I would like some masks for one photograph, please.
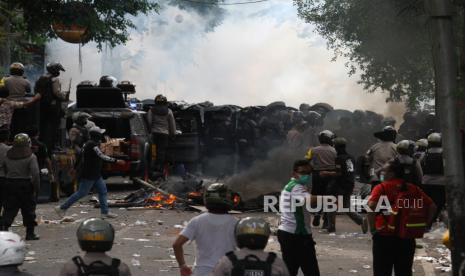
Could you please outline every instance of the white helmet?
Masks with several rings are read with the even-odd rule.
[[[23,263],[25,258],[26,249],[25,244],[23,240],[21,240],[20,236],[12,232],[0,231],[0,266],[19,265]]]

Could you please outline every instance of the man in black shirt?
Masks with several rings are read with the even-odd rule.
[[[60,206],[55,207],[55,210],[60,217],[64,217],[67,209],[80,199],[87,195],[94,186],[98,194],[102,217],[109,218],[114,218],[118,215],[109,212],[107,198],[107,190],[105,182],[103,180],[101,173],[103,162],[116,163],[120,165],[124,165],[126,161],[115,159],[104,154],[100,149],[100,142],[105,129],[101,129],[98,127],[93,127],[89,130],[90,140],[83,146],[83,150],[78,161],[80,168],[77,169],[80,171],[79,180],[79,190],[69,197],[67,201]]]

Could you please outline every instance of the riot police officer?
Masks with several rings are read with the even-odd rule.
[[[69,91],[63,91],[61,82],[59,78],[60,72],[65,70],[60,63],[49,63],[46,67],[47,73],[39,78],[36,82],[34,89],[36,95],[40,95],[40,132],[41,136],[40,139],[47,147],[51,152],[56,145],[60,120],[64,115],[62,111],[61,103],[69,98]]]
[[[385,126],[382,131],[374,133],[374,136],[380,140],[380,142],[376,143],[367,151],[366,155],[366,159],[369,165],[369,171],[370,181],[374,186],[382,181],[379,178],[382,167],[390,160],[396,157],[397,153],[396,149],[395,140],[397,135],[397,131],[391,126]]]
[[[396,157],[405,168],[408,168],[405,174],[405,180],[410,183],[417,185],[421,185],[422,180],[423,176],[423,173],[420,162],[414,158],[415,142],[408,140],[402,140],[397,144],[396,149],[398,153],[397,157]]]
[[[335,163],[337,155],[336,151],[333,146],[334,133],[328,130],[325,130],[319,133],[318,138],[320,145],[311,149],[307,152],[306,159],[310,160],[313,169],[312,186],[312,195],[326,195],[328,187],[331,182],[335,180],[333,175],[329,172],[334,172],[336,167]],[[313,226],[319,226],[320,222],[320,214],[315,214],[313,221]],[[328,221],[326,216],[325,216],[323,228],[328,228]]]
[[[24,77],[24,64],[17,62],[15,62],[10,65],[10,75],[4,79],[4,84],[8,94],[8,99],[15,99],[15,100],[23,98],[27,94],[31,92],[31,85],[29,81]]]
[[[96,218],[90,218],[81,223],[77,231],[77,238],[81,249],[86,252],[84,256],[76,256],[70,261],[64,265],[60,272],[59,276],[80,275],[109,275],[130,276],[131,274],[128,265],[115,258],[112,258],[105,253],[111,250],[114,242],[115,235],[115,231],[112,225],[108,222],[104,220]]]
[[[437,212],[435,215],[435,220],[441,211],[445,207],[446,201],[445,186],[446,180],[444,174],[443,154],[442,143],[442,138],[440,133],[431,133],[428,137],[428,148],[421,163],[424,175],[423,178],[422,188],[428,196],[430,196],[437,206]]]
[[[235,234],[237,246],[241,249],[235,251],[231,251],[221,258],[215,268],[213,276],[240,276],[251,275],[250,270],[257,274],[253,275],[274,276],[288,276],[289,272],[284,262],[273,253],[269,253],[264,251],[268,241],[271,232],[269,224],[264,220],[260,218],[247,217],[240,220],[235,227]]]
[[[36,199],[40,183],[40,175],[37,157],[32,153],[31,144],[31,140],[27,134],[21,133],[15,136],[12,148],[7,151],[6,158],[0,166],[5,170],[6,176],[5,182],[6,182],[5,188],[7,193],[6,197],[4,217],[3,218],[3,229],[6,230],[11,226],[20,209],[23,217],[23,224],[26,228],[26,240],[37,240],[40,238],[33,232],[36,225]]]

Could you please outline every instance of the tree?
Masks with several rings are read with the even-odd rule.
[[[358,71],[361,77],[359,81],[370,92],[381,90],[388,93],[387,101],[406,101],[407,106],[413,110],[419,108],[422,103],[434,98],[434,76],[432,59],[430,35],[427,27],[428,21],[422,0],[320,0],[293,0],[297,6],[299,16],[307,22],[315,24],[317,32],[328,40],[328,47],[334,50],[335,58],[342,56],[348,59],[349,74],[353,74]],[[457,13],[457,19],[463,14]]]
[[[112,46],[124,43],[128,40],[129,34],[128,30],[135,27],[129,16],[135,16],[140,13],[146,14],[152,11],[158,11],[159,5],[148,0],[82,0],[76,1],[54,0],[0,0],[0,25],[8,28],[0,30],[0,34],[5,34],[7,45],[2,47],[0,56],[5,57],[10,55],[9,51],[11,44],[18,44],[26,42],[32,42],[38,44],[44,43],[48,40],[57,37],[51,26],[56,23],[85,25],[87,28],[88,40],[96,42],[100,50],[105,42]],[[8,64],[4,57],[2,58],[2,65]],[[12,36],[13,32],[18,35]]]

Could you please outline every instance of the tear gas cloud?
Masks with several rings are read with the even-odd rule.
[[[78,46],[57,40],[47,46],[47,60],[61,62],[67,70],[63,75],[64,83],[72,77],[74,86],[83,79],[97,81],[101,75],[110,74],[121,80],[130,80],[137,85],[137,97],[141,99],[152,98],[159,93],[166,94],[170,100],[183,100],[187,102],[199,102],[208,100],[216,104],[261,105],[280,100],[285,101],[287,105],[298,107],[300,103],[328,102],[336,108],[350,109],[366,109],[396,117],[399,122],[403,107],[399,104],[386,104],[382,93],[368,94],[357,82],[358,76],[348,77],[343,57],[332,63],[333,53],[326,48],[325,41],[313,31],[314,27],[298,18],[296,9],[290,1],[273,0],[266,2],[245,5],[225,6],[223,12],[219,17],[217,10],[212,13],[180,8],[176,5],[164,5],[159,14],[142,15],[133,19],[137,29],[131,31],[130,40],[126,45],[111,49],[105,48],[100,54],[94,44],[90,43],[82,47],[83,71],[79,72],[78,59]]]

